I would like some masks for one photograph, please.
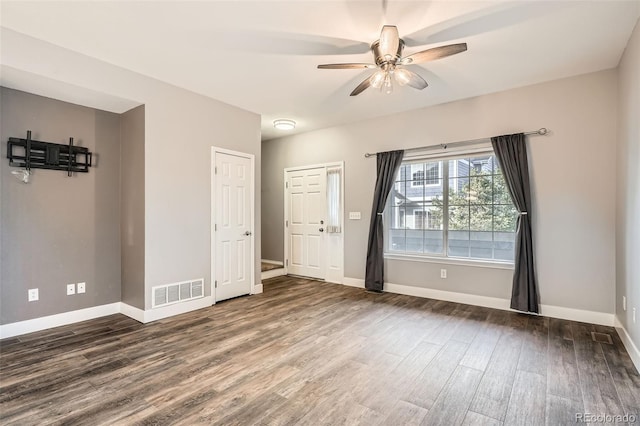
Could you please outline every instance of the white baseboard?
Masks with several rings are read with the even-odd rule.
[[[110,304],[102,305],[43,317],[1,325],[0,326],[0,339],[8,338],[29,333],[88,320],[104,316],[120,313],[120,302],[116,302]]]
[[[203,308],[210,307],[213,303],[212,295],[201,298],[150,310],[142,310],[122,302],[120,302],[67,312],[18,322],[0,325],[0,339],[12,337],[88,320],[104,316],[120,313],[142,323],[146,323],[184,313]]]
[[[390,283],[385,283],[384,286],[386,292],[447,301],[492,308],[496,309],[513,311],[510,307],[510,300],[464,293],[452,292],[421,287],[402,285]],[[609,313],[581,310],[550,305],[540,305],[540,315],[550,317],[584,322],[601,325],[614,326],[614,315]],[[342,284],[354,287],[364,288],[364,279],[351,278],[345,277]]]
[[[365,288],[363,279],[359,279],[347,277],[343,277],[343,285],[351,286],[352,287]]]
[[[144,311],[144,323],[146,323],[185,313],[200,309],[211,307],[213,304],[213,296],[206,296],[201,298],[152,309]]]
[[[256,284],[254,287],[254,290],[252,294],[259,294],[263,293],[263,285],[261,282],[260,284]]]
[[[263,263],[266,263],[275,265],[284,266],[284,262],[280,261],[271,260],[265,259],[261,259],[262,264]]]
[[[615,317],[615,327],[629,355],[637,370],[640,372],[640,350],[633,341],[628,333],[626,329],[619,320],[618,317]]]
[[[541,313],[540,314],[547,317],[563,319],[600,325],[610,326],[614,326],[614,314],[594,311],[589,311],[557,306],[540,304]]]
[[[121,313],[141,323],[145,323],[145,311],[141,309],[127,304],[121,301],[120,306],[120,313]]]
[[[266,271],[261,272],[261,279],[263,280],[280,276],[286,275],[286,272],[284,268],[277,268],[279,269],[274,269]]]

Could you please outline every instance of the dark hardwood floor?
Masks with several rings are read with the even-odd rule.
[[[613,328],[520,314],[472,306],[392,294],[370,294],[360,289],[289,277],[280,277],[265,281],[264,294],[221,302],[214,307],[143,325],[120,314],[0,341],[0,424],[34,425],[53,424],[120,424],[319,425],[360,424],[369,425],[520,425],[576,425],[576,414],[619,415],[640,413],[640,377]],[[610,335],[612,344],[593,341],[592,332]]]

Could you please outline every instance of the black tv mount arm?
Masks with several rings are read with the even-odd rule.
[[[29,171],[31,168],[35,168],[67,171],[68,176],[72,176],[72,172],[78,172],[87,173],[92,165],[92,153],[85,147],[74,146],[73,141],[70,137],[68,145],[32,140],[31,137],[31,131],[27,131],[27,138],[23,139],[10,137],[7,143],[7,157],[9,160],[9,165],[15,167],[22,167]]]

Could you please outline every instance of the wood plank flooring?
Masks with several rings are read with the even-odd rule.
[[[278,277],[264,282],[264,294],[230,300],[205,309],[144,325],[120,314],[0,341],[0,425],[114,425],[253,425],[338,425],[342,424],[387,425],[576,425],[576,413],[611,415],[640,415],[640,377],[613,328],[526,315],[428,299],[390,294],[370,294],[361,289],[290,277]],[[613,344],[594,342],[591,331],[610,334]]]

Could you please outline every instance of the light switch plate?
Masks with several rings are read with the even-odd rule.
[[[84,282],[82,282],[77,284],[77,292],[78,294],[85,293],[86,289],[86,283]]]
[[[349,219],[352,220],[360,220],[361,218],[361,212],[349,212]]]
[[[67,284],[67,288],[66,286],[67,291],[67,295],[74,295],[75,293],[75,284]]]

